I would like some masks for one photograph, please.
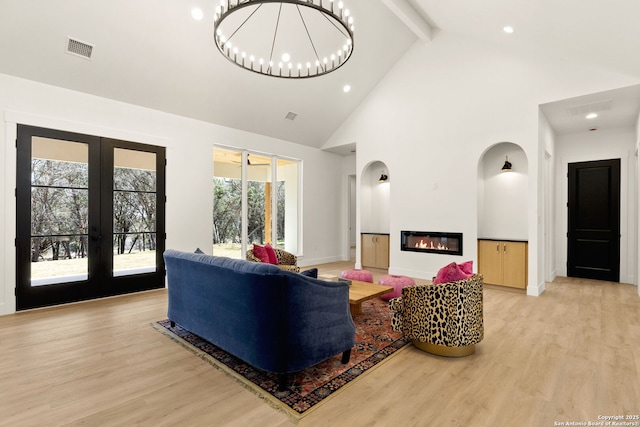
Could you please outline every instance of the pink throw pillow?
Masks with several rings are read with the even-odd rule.
[[[271,264],[277,265],[279,264],[275,251],[272,246],[268,242],[264,247],[265,250],[268,257],[268,262]]]
[[[473,260],[472,260],[459,264],[458,265],[463,272],[470,275],[473,275]]]
[[[462,271],[462,270],[454,261],[439,270],[433,282],[435,284],[440,284],[452,282],[465,279],[471,277],[473,274],[468,274]]]
[[[267,254],[267,252],[265,248],[254,243],[253,248],[253,254],[258,258],[264,263],[269,263],[269,258]]]

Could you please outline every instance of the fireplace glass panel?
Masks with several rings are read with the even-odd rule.
[[[434,232],[402,231],[401,240],[401,250],[406,251],[410,251],[432,253],[437,253],[455,255],[462,255],[462,233]]]

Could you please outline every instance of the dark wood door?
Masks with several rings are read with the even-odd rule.
[[[619,282],[620,246],[620,159],[573,163],[569,164],[568,185],[568,241],[567,272],[568,276]]]

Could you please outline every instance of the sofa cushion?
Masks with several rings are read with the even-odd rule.
[[[452,282],[469,278],[473,274],[468,274],[463,271],[457,263],[453,262],[439,270],[433,282],[435,284],[440,284]]]
[[[204,253],[198,246],[195,251],[194,252],[194,253],[199,254],[204,254]]]
[[[270,243],[267,243],[264,247],[265,250],[268,257],[268,262],[271,264],[277,265],[279,264],[278,259],[274,250]]]

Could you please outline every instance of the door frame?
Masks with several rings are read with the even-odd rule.
[[[567,162],[566,186],[567,196],[567,208],[566,225],[567,229],[566,238],[566,272],[568,277],[571,270],[569,263],[571,257],[572,249],[575,250],[570,244],[571,224],[573,218],[572,213],[573,204],[571,198],[570,165],[582,165],[586,167],[589,165],[595,167],[599,165],[611,167],[611,170],[614,175],[611,182],[612,188],[611,190],[617,198],[617,204],[609,206],[610,212],[614,216],[617,221],[617,229],[612,232],[617,236],[612,236],[611,240],[617,240],[617,251],[613,255],[614,257],[612,261],[615,266],[611,273],[613,277],[607,277],[603,274],[598,277],[592,277],[596,280],[606,280],[619,282],[622,275],[621,255],[622,249],[622,231],[623,219],[622,188],[623,182],[622,175],[623,165],[622,158],[616,158]],[[571,277],[583,277],[575,269]],[[595,272],[594,276],[599,276]]]
[[[12,110],[6,110],[3,115],[5,147],[2,165],[4,169],[0,174],[0,183],[7,197],[0,201],[0,209],[5,230],[1,235],[4,245],[0,245],[0,261],[3,283],[0,287],[0,315],[12,314],[16,312],[15,232],[16,226],[16,200],[13,196],[16,186],[16,148],[17,128],[18,124],[62,130],[99,136],[116,138],[134,142],[143,142],[157,146],[166,148],[169,156],[174,143],[172,138],[155,133],[156,127],[150,127],[141,122],[140,126],[126,125],[115,128],[113,122],[102,116],[81,114],[64,118],[60,116]]]
[[[16,186],[15,223],[16,236],[15,243],[15,308],[19,310],[85,300],[164,287],[165,272],[163,254],[166,243],[165,221],[166,203],[166,147],[121,140],[19,123],[15,126],[16,144],[16,157],[15,182]],[[94,164],[89,169],[89,191],[98,196],[89,205],[89,224],[96,224],[101,235],[91,242],[91,230],[86,230],[89,234],[87,256],[89,277],[85,280],[52,285],[56,287],[57,294],[46,296],[48,284],[39,289],[30,285],[30,263],[23,260],[30,259],[31,249],[31,221],[21,221],[18,217],[20,209],[30,211],[31,196],[25,192],[31,192],[30,178],[31,168],[20,168],[19,164],[31,164],[31,148],[18,150],[19,137],[23,133],[30,141],[33,136],[64,140],[88,144],[89,152],[87,162]],[[127,275],[113,275],[113,155],[115,148],[121,148],[154,153],[156,157],[156,251],[155,272]],[[106,208],[110,206],[108,215],[101,215]],[[29,236],[27,243],[25,236]]]

